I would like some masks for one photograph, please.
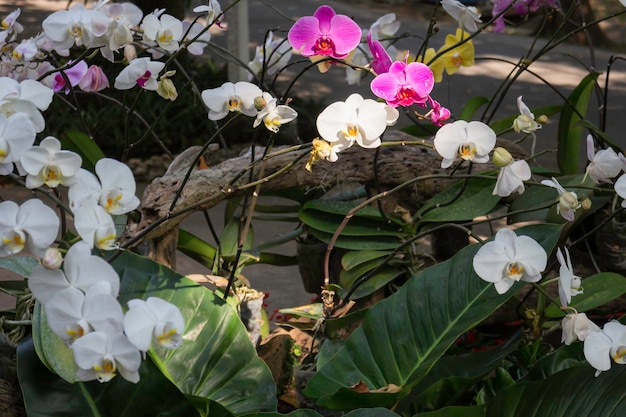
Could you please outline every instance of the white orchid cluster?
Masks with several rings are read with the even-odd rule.
[[[563,251],[559,248],[556,255],[560,265],[558,281],[558,290],[562,309],[574,311],[565,316],[562,321],[562,343],[569,345],[578,340],[584,342],[584,354],[587,362],[597,370],[596,376],[610,369],[612,361],[618,364],[626,364],[626,326],[615,320],[606,323],[602,329],[589,319],[585,313],[579,313],[569,306],[572,297],[583,293],[581,276],[575,276],[568,248]],[[497,232],[493,240],[482,245],[473,258],[473,269],[482,280],[493,283],[496,291],[500,294],[504,294],[517,282],[522,281],[534,283],[540,281],[547,264],[547,254],[540,244],[528,236],[518,235],[512,229],[504,228]]]
[[[78,369],[77,379],[83,381],[96,380],[106,383],[119,373],[124,379],[134,383],[138,383],[141,358],[154,342],[167,348],[175,348],[181,345],[184,320],[178,308],[169,302],[153,297],[144,300],[136,299],[128,302],[128,311],[124,314],[121,306],[117,299],[120,286],[119,277],[113,268],[103,259],[92,254],[89,245],[81,240],[70,248],[63,262],[63,269],[49,269],[42,265],[35,267],[28,281],[29,287],[35,297],[44,307],[48,323],[52,331],[67,343],[71,349]]]
[[[17,81],[30,80],[41,80],[42,84],[54,90],[69,93],[71,87],[77,87],[86,92],[97,92],[109,87],[108,78],[98,65],[89,65],[83,60],[68,60],[60,66],[54,66],[48,58],[52,52],[61,57],[69,57],[71,48],[96,49],[109,61],[115,62],[121,52],[128,64],[115,78],[115,88],[123,90],[138,86],[145,89],[156,91],[165,98],[175,99],[175,88],[169,77],[174,73],[168,72],[159,77],[165,65],[145,57],[138,57],[137,49],[150,53],[153,60],[172,54],[183,48],[193,55],[200,55],[211,38],[209,27],[214,24],[220,25],[221,8],[217,0],[211,0],[208,5],[198,6],[193,10],[205,15],[204,24],[197,20],[193,22],[180,20],[159,10],[146,15],[135,5],[129,2],[111,3],[107,0],[99,0],[89,8],[82,4],[76,4],[68,9],[54,12],[42,22],[42,32],[28,39],[19,40],[18,36],[24,28],[16,21],[20,14],[19,8],[4,19],[0,28],[0,76],[9,77]]]

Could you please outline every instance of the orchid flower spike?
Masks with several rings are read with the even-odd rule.
[[[342,59],[347,57],[349,53],[357,47],[361,40],[362,31],[358,24],[346,15],[337,14],[329,5],[323,5],[316,10],[313,16],[305,16],[296,21],[289,31],[288,36],[289,41],[295,50],[306,57],[317,56],[328,56],[337,59]]]

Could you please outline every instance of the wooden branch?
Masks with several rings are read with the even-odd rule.
[[[239,175],[245,170],[251,169],[251,154],[247,154],[204,169],[194,168],[171,214],[169,209],[191,163],[196,159],[199,146],[187,150],[173,161],[164,176],[156,179],[146,188],[139,211],[140,219],[129,224],[121,242],[129,242],[156,223],[163,222],[137,241],[133,242],[132,247],[147,239],[153,239],[164,234],[193,212],[210,208],[229,198],[242,194],[250,174]],[[353,146],[339,154],[339,160],[334,163],[319,160],[309,173],[304,167],[310,151],[300,150],[284,153],[278,149],[263,162],[257,163],[253,169],[257,173],[261,163],[265,163],[266,181],[261,188],[264,192],[294,188],[317,189],[329,189],[341,183],[351,182],[363,184],[374,184],[374,160],[375,150]],[[378,182],[383,189],[391,188],[419,176],[447,172],[440,168],[441,159],[435,151],[425,147],[401,145],[381,148],[377,162],[378,168]],[[431,179],[417,183],[408,190],[411,198],[417,204],[444,189],[449,179]],[[386,141],[412,142],[417,138],[398,131],[392,131],[385,134]],[[506,147],[516,158],[525,155],[522,149],[507,141]],[[494,168],[489,164],[476,165],[476,172]],[[264,148],[257,148],[256,161],[261,158]],[[273,177],[271,176],[298,160],[292,167]],[[177,212],[193,206],[193,210],[177,216]]]

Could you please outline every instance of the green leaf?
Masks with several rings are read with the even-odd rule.
[[[459,115],[458,120],[471,121],[474,115],[479,108],[490,101],[486,96],[476,96],[471,98],[466,102]]]
[[[621,147],[614,142],[606,133],[602,131],[599,127],[587,120],[579,120],[575,125],[581,127],[586,128],[593,132],[593,134],[600,138],[602,142],[611,147],[617,152],[621,152]]]
[[[77,131],[67,131],[60,138],[62,149],[72,151],[80,155],[82,159],[82,167],[90,172],[95,173],[95,166],[98,160],[105,158],[105,155],[96,142],[83,132]]]
[[[149,359],[143,362],[139,370],[141,380],[136,384],[131,383],[118,376],[106,383],[100,383],[96,381],[71,383],[65,381],[45,368],[37,356],[31,339],[26,339],[19,344],[17,359],[19,380],[28,417],[85,416],[118,417],[152,417],[197,416],[198,414],[176,387],[167,380]]]
[[[523,381],[530,381],[543,380],[561,371],[575,366],[579,366],[587,363],[583,351],[583,343],[574,343],[570,345],[563,345],[550,354],[545,356],[535,363],[530,372],[524,377]]]
[[[280,309],[279,312],[285,314],[297,317],[303,317],[314,320],[317,320],[323,317],[323,309],[321,303],[315,303],[297,307]]]
[[[626,396],[624,396],[624,382],[626,378],[626,366],[613,366],[610,371],[601,373],[598,377],[594,377],[595,370],[587,365],[569,368],[553,375],[545,380],[534,382],[518,383],[506,389],[498,395],[488,404],[486,417],[541,417],[545,416],[556,417],[582,416],[593,417],[622,416],[626,415]]]
[[[355,205],[343,202],[328,200],[315,200],[305,204],[303,208],[299,213],[299,217],[302,222],[313,229],[333,235],[348,213]],[[394,224],[389,224],[383,221],[378,211],[372,207],[366,207],[355,214],[341,232],[341,236],[403,236],[404,232],[399,227]]]
[[[371,408],[369,409],[358,409],[350,412],[344,415],[344,417],[398,417],[398,415],[389,410],[382,408]]]
[[[350,298],[354,300],[368,296],[389,283],[398,277],[404,274],[404,270],[393,266],[387,265],[380,268],[375,274],[371,276],[354,291]],[[373,260],[363,263],[348,271],[342,270],[340,273],[340,284],[345,291],[350,290],[360,278],[367,274],[382,263],[385,259],[373,259]],[[345,293],[339,293],[343,297]]]
[[[257,411],[274,411],[276,407],[276,388],[269,370],[263,361],[258,357],[246,331],[235,310],[207,289],[151,260],[129,252],[125,252],[112,263],[121,278],[121,297],[124,305],[130,299],[157,296],[178,306],[186,322],[183,346],[173,350],[158,348],[150,352],[161,368],[184,394],[206,398],[217,402],[236,415]]]
[[[466,187],[463,179],[444,191],[435,195],[434,197],[427,201],[417,214],[422,222],[449,222],[469,220],[488,213],[499,203],[501,197],[492,195],[493,189],[495,185],[495,179],[472,179],[468,181]],[[440,208],[436,208],[437,204],[442,205]]]
[[[490,123],[490,127],[495,131],[496,135],[500,135],[505,132],[512,129],[513,122],[519,115],[517,114],[504,118]],[[533,114],[538,117],[538,116],[543,115],[550,116],[560,112],[563,106],[553,105],[549,105],[532,109]]]
[[[231,258],[235,256],[238,249],[240,234],[243,230],[243,225],[238,218],[231,218],[225,226],[220,238],[219,249],[220,256],[224,258]],[[253,244],[253,230],[251,225],[248,232],[242,247],[244,251],[251,248]]]
[[[520,341],[521,331],[514,335],[506,343],[485,351],[477,352],[471,352],[455,355],[446,355],[439,359],[427,375],[413,389],[411,395],[402,400],[397,409],[402,411],[406,404],[410,404],[411,411],[429,411],[455,404],[458,399],[467,395],[468,389],[473,387],[476,383],[500,365],[504,359],[516,349]]]
[[[25,278],[29,278],[31,274],[34,267],[40,263],[36,258],[24,256],[14,256],[16,257],[4,258],[0,259],[0,268],[6,269]]]
[[[572,297],[571,302],[569,306],[575,309],[579,312],[584,312],[603,305],[612,300],[617,298],[626,293],[626,277],[616,273],[604,272],[582,279],[583,293]],[[551,303],[545,310],[545,315],[550,318],[557,318],[564,317],[566,313]]]
[[[595,86],[599,73],[593,72],[583,78],[579,85],[573,90],[563,108],[559,122],[558,133],[558,139],[557,159],[559,168],[563,175],[574,174],[578,171],[580,143],[582,138],[582,127],[577,123],[583,119],[587,111],[590,96]]]
[[[347,253],[342,257],[341,261],[342,267],[346,270],[350,270],[359,265],[365,262],[387,256],[392,252],[388,251],[363,251],[352,251]]]
[[[423,413],[419,413],[413,417],[485,417],[485,408],[481,404],[476,406],[454,406],[443,408],[440,410],[429,412]]]
[[[397,248],[401,242],[398,238],[390,236],[367,236],[367,238],[356,236],[348,236],[340,235],[336,241],[334,247],[352,250],[388,250]],[[309,231],[314,237],[327,244],[331,241],[334,233],[328,233],[313,229]]]
[[[179,228],[177,249],[186,255],[208,268],[213,269],[215,258],[217,252],[216,248],[192,234]]]
[[[321,417],[321,415],[313,410],[303,409],[299,409],[286,414],[274,412],[265,412],[259,413],[247,414],[243,417]]]
[[[37,301],[34,308],[32,322],[32,339],[36,351],[43,364],[58,375],[64,380],[70,383],[76,382],[76,374],[78,369],[75,363],[72,351],[61,338],[56,335],[50,328],[48,324],[44,307]]]
[[[318,400],[320,405],[336,408],[349,409],[361,403],[361,395],[367,395],[370,405],[379,400],[378,406],[392,406],[426,375],[433,365],[458,337],[486,318],[513,295],[514,290],[499,296],[491,284],[480,279],[469,266],[480,245],[476,244],[464,248],[448,261],[423,270],[409,280],[394,294],[370,308],[361,327],[353,332],[342,349],[310,380],[304,392],[307,396]],[[560,236],[561,226],[544,224],[520,228],[517,233],[528,235],[535,239],[550,253]],[[342,397],[352,386],[363,381],[372,391],[394,385],[401,388],[401,392],[380,394],[371,392],[364,394],[350,392],[350,397]]]

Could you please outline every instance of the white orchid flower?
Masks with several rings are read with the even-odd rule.
[[[600,328],[587,317],[585,313],[572,313],[566,315],[563,319],[561,324],[562,328],[562,343],[569,345],[577,340],[584,341],[589,334],[593,332],[600,331]]]
[[[221,4],[216,0],[208,0],[208,4],[196,6],[193,10],[196,13],[206,13],[207,15],[206,20],[207,24],[212,24],[214,23],[221,27],[220,16],[222,13]]]
[[[372,34],[372,39],[377,40],[385,39],[393,37],[400,27],[401,23],[396,20],[396,13],[389,13],[380,17],[370,26],[370,30]]]
[[[179,41],[181,40],[183,33],[183,26],[181,21],[175,17],[167,14],[162,14],[159,18],[154,14],[149,14],[144,17],[141,27],[143,30],[143,40],[149,42],[154,42],[162,49],[169,52],[176,52],[179,48]]]
[[[595,375],[597,376],[603,371],[608,371],[611,366],[611,359],[618,364],[622,364],[626,363],[626,326],[613,319],[604,325],[602,331],[589,332],[586,337],[584,343],[584,355],[589,364],[597,370]]]
[[[623,200],[621,204],[622,207],[626,208],[626,176],[622,175],[615,183],[614,185],[614,189],[615,191]]]
[[[505,148],[497,147],[494,151],[493,158],[494,164],[501,168],[498,175],[494,189],[492,194],[502,197],[506,197],[515,192],[522,194],[525,190],[524,181],[531,179],[531,171],[527,162],[523,160],[514,161],[510,153]]]
[[[104,3],[96,9],[111,19],[109,26],[105,34],[100,37],[104,46],[100,48],[101,55],[113,63],[115,59],[113,53],[126,46],[132,43],[133,39],[132,28],[138,26],[143,18],[143,12],[139,7],[129,2],[121,3]]]
[[[108,29],[111,19],[99,11],[88,9],[79,3],[66,10],[60,10],[55,12],[50,15],[41,23],[45,34],[52,40],[54,49],[59,50],[70,49],[75,43],[78,47],[83,45],[87,48],[99,47],[104,45],[99,39]]]
[[[0,175],[6,175],[14,171],[14,163],[19,162],[22,153],[33,145],[36,135],[34,128],[26,113],[16,113],[8,117],[0,113]]]
[[[124,331],[133,345],[142,352],[146,352],[150,347],[154,339],[158,344],[167,348],[174,348],[179,347],[182,343],[182,335],[185,325],[184,320],[180,311],[176,306],[166,301],[156,297],[151,297],[146,300],[136,299],[128,301],[129,309],[124,318]]]
[[[119,215],[127,213],[137,208],[140,202],[136,195],[136,183],[131,169],[125,164],[110,158],[102,158],[96,163],[95,170],[98,177],[83,169],[79,170],[75,176],[75,181],[70,187],[68,195],[72,210],[82,207],[87,200],[92,200],[101,206],[112,215]]]
[[[58,292],[46,303],[45,308],[48,323],[52,331],[65,341],[72,342],[93,331],[103,331],[109,333],[123,333],[123,315],[121,306],[117,300],[109,294],[108,285],[98,285],[103,283],[92,284],[86,294],[76,288],[70,287]]]
[[[45,126],[45,121],[40,111],[46,110],[52,101],[54,91],[50,88],[35,80],[27,79],[19,82],[8,77],[0,77],[0,113],[5,114],[7,117],[15,113],[22,112],[28,114],[29,118],[32,123],[34,128],[37,133],[42,132]]]
[[[494,240],[486,243],[479,249],[473,259],[473,267],[477,275],[485,281],[494,283],[496,291],[501,295],[512,287],[514,283],[519,281],[536,282],[541,279],[541,273],[545,270],[547,262],[547,254],[541,245],[528,236],[518,236],[513,230],[504,228],[497,232]]]
[[[267,129],[275,133],[279,131],[280,126],[293,120],[297,117],[297,111],[286,105],[277,105],[277,99],[273,97],[268,92],[263,92],[260,101],[264,103],[264,107],[259,110],[252,127],[256,128],[262,121]]]
[[[137,85],[147,90],[155,91],[158,87],[157,79],[160,72],[165,66],[164,62],[152,61],[146,57],[134,59],[118,75],[115,79],[114,87],[119,90],[125,90],[133,88]]]
[[[397,110],[383,103],[369,99],[365,99],[360,95],[356,93],[349,96],[345,102],[335,102],[324,109],[319,115],[316,123],[318,131],[321,137],[336,147],[335,153],[352,146],[356,141],[362,148],[375,148],[381,145],[380,137],[388,126],[394,124],[399,114]]]
[[[10,13],[3,19],[0,22],[0,30],[5,31],[14,35],[21,33],[24,30],[22,25],[17,21],[21,13],[21,9],[17,7],[17,9]],[[9,41],[13,39],[10,37]]]
[[[581,286],[581,277],[574,275],[569,252],[567,248],[565,248],[565,258],[563,255],[559,247],[557,250],[557,258],[560,264],[559,275],[559,294],[562,307],[563,306],[567,306],[571,301],[572,296],[578,295],[583,293],[583,290]]]
[[[251,83],[242,81],[237,83],[227,82],[220,87],[202,91],[201,95],[204,103],[209,109],[208,118],[211,120],[220,120],[226,117],[229,112],[239,112],[247,116],[254,117],[257,115],[258,111],[255,106],[255,99],[262,96],[262,90],[257,86]]]
[[[522,100],[523,96],[519,96],[517,99],[517,103],[520,114],[513,122],[513,127],[516,132],[531,133],[541,128],[541,124],[537,123],[534,115],[527,106]]]
[[[459,27],[464,30],[471,32],[476,32],[478,29],[477,24],[482,23],[481,19],[481,15],[475,7],[470,6],[466,6],[457,0],[441,0],[441,4],[444,10],[459,23]]]
[[[141,364],[141,354],[133,344],[122,333],[110,334],[103,332],[92,332],[76,340],[72,346],[75,361],[79,368],[77,378],[82,381],[98,380],[100,382],[108,382],[118,373],[125,379],[136,384],[140,379],[138,371]]]
[[[66,186],[72,183],[74,174],[80,169],[82,162],[81,156],[71,151],[61,150],[61,144],[59,140],[51,136],[47,136],[38,146],[33,146],[23,151],[20,159],[21,167],[27,172],[26,183],[26,188],[33,189],[39,187],[45,184],[50,187],[54,188],[61,184]]]
[[[273,32],[269,31],[264,45],[257,46],[253,60],[248,63],[249,67],[255,76],[260,76],[264,70],[268,75],[272,75],[287,65],[292,55],[292,47],[287,39],[279,37],[274,38]],[[252,73],[249,77],[252,78]]]
[[[487,125],[478,121],[474,121],[468,122],[460,120],[442,126],[437,132],[434,141],[434,146],[436,150],[443,158],[441,168],[447,168],[452,165],[457,156],[476,163],[485,163],[489,161],[489,154],[494,147],[496,142],[496,133]]]
[[[201,55],[204,53],[204,49],[210,41],[211,37],[211,34],[209,30],[205,30],[205,26],[197,22],[182,21],[183,31],[186,35],[183,41],[186,45],[186,48],[189,53],[193,55]]]
[[[594,149],[594,142],[592,136],[588,134],[587,139],[587,157],[590,162],[586,170],[586,174],[592,179],[595,184],[603,183],[612,183],[611,178],[618,176],[622,169],[622,162],[617,153],[611,147],[600,150],[596,153]]]
[[[54,210],[47,206],[39,199],[31,199],[18,206],[14,201],[5,201],[0,203],[0,258],[21,252],[25,246],[35,255],[41,257],[57,237],[60,221]]]
[[[80,207],[74,208],[74,227],[79,235],[91,248],[95,247],[104,250],[114,250],[118,248],[116,241],[117,237],[117,232],[115,227],[115,223],[112,217],[102,206],[98,205],[92,200],[85,200]]]
[[[581,205],[575,192],[566,191],[553,176],[551,180],[542,180],[542,184],[556,189],[559,195],[559,201],[557,207],[557,214],[559,214],[565,219],[572,222],[575,218],[575,211],[582,206]]]
[[[45,306],[52,297],[62,290],[72,287],[86,293],[93,284],[108,285],[109,293],[112,297],[117,297],[120,285],[119,277],[111,265],[102,258],[91,254],[91,249],[87,243],[79,241],[68,250],[63,263],[63,270],[49,270],[36,265],[28,281],[29,288],[35,297]]]

